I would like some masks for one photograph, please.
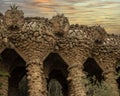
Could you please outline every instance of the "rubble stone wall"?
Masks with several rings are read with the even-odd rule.
[[[78,79],[81,79],[84,74],[82,71],[83,65],[86,60],[90,57],[95,59],[98,64],[104,72],[105,74],[108,70],[113,75],[115,72],[116,63],[119,58],[120,60],[120,35],[109,34],[106,32],[104,28],[98,25],[92,26],[81,25],[77,24],[75,25],[71,25],[69,24],[69,20],[63,14],[61,15],[59,14],[50,19],[41,17],[24,17],[24,13],[20,10],[14,9],[14,8],[6,11],[4,16],[1,12],[0,15],[0,50],[1,54],[2,52],[5,48],[11,48],[17,51],[18,54],[27,62],[38,59],[39,57],[40,62],[43,62],[48,55],[52,52],[54,53],[58,53],[64,60],[68,65],[70,69],[71,67],[77,64],[78,68],[74,68],[70,70],[69,71],[70,79],[72,80],[70,86],[76,87],[78,88],[73,89],[69,89],[72,90],[69,95],[72,96],[85,96],[85,88],[81,89],[83,85],[77,83],[80,83]],[[28,75],[32,74],[30,78],[28,78],[30,83],[28,84],[38,84],[42,82],[38,82],[44,77],[44,73],[41,73],[41,65],[42,63],[33,62],[33,63],[27,65]],[[32,85],[28,85],[30,86],[29,92],[30,90],[30,96],[34,96],[31,94],[35,94],[35,96],[41,96],[46,93],[46,88],[40,89],[41,87],[36,88],[34,88],[38,90],[33,90]],[[118,88],[117,87],[117,83],[113,83],[113,88]],[[117,89],[115,91],[116,96],[118,96],[118,92]],[[37,74],[36,77],[34,75],[32,72],[34,72]],[[109,79],[115,82],[116,82],[116,80],[114,79]],[[40,78],[36,79],[38,76]],[[77,74],[74,76],[72,75]],[[109,78],[105,79],[108,80]]]

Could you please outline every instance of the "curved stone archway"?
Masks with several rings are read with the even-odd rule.
[[[86,77],[83,71],[83,65],[86,69],[91,75],[95,75],[100,81],[102,77],[101,76],[102,72],[104,74],[105,80],[112,88],[114,92],[110,94],[112,95],[118,96],[118,90],[117,83],[115,78],[116,76],[116,72],[115,68],[116,64],[116,60],[120,55],[120,35],[108,34],[104,29],[104,28],[98,25],[93,26],[81,25],[78,24],[74,25],[70,25],[68,18],[63,15],[57,14],[59,15],[54,16],[50,19],[42,17],[24,17],[24,14],[22,10],[18,10],[16,5],[12,7],[12,8],[6,11],[4,15],[1,14],[0,19],[0,52],[2,56],[3,60],[2,68],[12,76],[11,79],[16,78],[22,77],[20,74],[26,70],[27,70],[28,90],[29,96],[47,96],[47,83],[45,79],[46,78],[49,80],[52,76],[49,74],[55,75],[54,73],[61,75],[59,76],[65,78],[65,83],[68,79],[69,85],[69,96],[86,96],[86,89],[84,85],[81,80]],[[8,86],[8,76],[0,78],[1,81],[5,80],[4,85],[7,87],[2,87],[6,94],[5,96],[7,96]],[[17,70],[20,70],[18,77],[14,77],[13,74],[17,75]],[[96,60],[92,60],[87,57],[92,57]],[[22,70],[23,66],[26,69]],[[49,53],[48,57],[45,56]],[[87,67],[89,66],[92,70]]]
[[[14,49],[6,48],[1,54],[2,61],[4,62],[4,66],[6,67],[7,71],[11,72],[14,68],[18,67],[25,66],[26,62],[24,60]]]
[[[46,59],[44,61],[44,72],[46,76],[47,82],[48,92],[49,90],[49,84],[52,79],[55,79],[56,80],[61,84],[62,88],[62,92],[63,96],[68,96],[68,81],[67,83],[68,69],[67,71],[68,66],[65,62],[59,55],[60,54],[54,53],[50,53]],[[48,93],[49,95],[49,92]]]
[[[84,64],[83,63],[84,69],[83,70],[89,74],[87,74],[88,78],[90,76],[95,76],[98,81],[101,82],[102,79],[104,79],[103,75],[103,71],[98,64],[93,58],[88,58]]]
[[[107,90],[108,92],[106,85],[105,87],[105,83],[103,86],[104,80],[103,71],[100,67],[98,63],[96,62],[94,58],[88,58],[84,64],[82,65],[84,66],[83,71],[84,71],[86,75],[86,79],[84,80],[87,82],[84,82],[86,86],[85,86],[87,90],[86,92],[86,96],[94,96],[101,95],[99,96],[103,95],[100,93],[104,90],[101,90],[105,88],[104,87],[106,88],[105,91]],[[104,93],[103,96],[105,95]]]
[[[25,68],[26,63],[22,58],[14,49],[6,48],[1,54],[1,56],[4,68],[9,74],[8,78],[7,81],[8,79],[8,84],[6,85],[8,89],[8,96],[14,96],[18,95],[18,93],[19,83],[22,78],[26,73],[26,66]]]
[[[59,82],[60,85],[57,86],[61,86],[61,90],[60,88],[58,92],[61,91],[61,94],[64,96],[69,96],[68,93],[68,84],[66,76],[64,74],[66,73],[64,73],[60,70],[55,70],[55,69],[49,74],[48,87],[48,94],[51,93],[49,91],[51,86],[50,85],[51,80],[55,80]],[[56,91],[57,93],[57,90]],[[51,96],[52,95],[50,95],[50,96]],[[48,96],[49,96],[49,95],[48,95]]]

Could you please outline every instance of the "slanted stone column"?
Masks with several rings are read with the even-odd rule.
[[[84,84],[84,79],[82,78],[85,78],[85,74],[83,72],[82,68],[82,64],[80,65],[76,65],[70,66],[68,70],[69,70],[69,74],[68,78],[69,84],[69,96],[86,96],[86,92]]]
[[[29,96],[47,96],[47,91],[46,93],[47,89],[46,86],[45,77],[43,71],[43,66],[42,62],[38,59],[34,59],[36,60],[32,60],[27,63],[27,68],[26,68],[28,72],[27,72],[28,86],[29,89],[28,90]]]
[[[118,85],[116,79],[116,75],[115,68],[114,64],[115,66],[116,64],[115,65],[116,61],[111,59],[110,61],[109,59],[104,62],[105,69],[103,74],[105,78],[105,81],[111,89],[111,95],[108,96],[119,96],[119,92]]]
[[[4,96],[8,96],[8,76],[0,76],[0,95]]]
[[[109,86],[110,88],[111,86],[111,95],[108,96],[119,96],[118,84],[117,83],[115,77],[115,72],[111,71],[112,72],[108,71],[110,72],[104,72],[105,80],[105,81]]]

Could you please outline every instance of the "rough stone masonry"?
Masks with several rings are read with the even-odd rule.
[[[27,71],[28,89],[29,96],[47,96],[47,86],[46,75],[44,71],[44,62],[43,62],[50,53],[54,53],[59,54],[60,58],[61,56],[68,66],[68,74],[67,78],[69,89],[68,96],[86,96],[86,90],[85,86],[81,81],[84,77],[85,79],[85,74],[83,71],[83,65],[88,58],[94,58],[100,67],[103,71],[103,74],[105,78],[105,81],[111,86],[113,91],[110,96],[119,96],[120,94],[119,93],[118,84],[115,77],[116,77],[116,69],[117,63],[120,59],[120,35],[109,34],[107,33],[106,32],[104,28],[98,25],[92,26],[81,25],[77,24],[73,25],[70,25],[68,18],[66,17],[62,14],[58,14],[50,19],[42,17],[24,17],[24,14],[22,10],[18,10],[17,7],[12,7],[12,8],[6,11],[4,15],[0,12],[0,51],[3,55],[4,57],[4,50],[9,49],[13,49],[25,61],[25,66]],[[1,82],[5,81],[2,88],[0,90],[1,94],[4,94],[4,96],[8,96],[9,93],[9,84],[8,80],[10,77],[3,76],[1,77],[0,75],[0,82]],[[11,73],[15,66],[19,66],[17,65],[13,66],[9,65],[8,67],[5,63],[5,68],[6,72]],[[15,96],[13,91],[10,96]],[[11,85],[14,90],[16,91],[15,87]],[[12,54],[12,56],[18,56],[13,54]],[[13,61],[9,61],[7,62],[11,62]]]

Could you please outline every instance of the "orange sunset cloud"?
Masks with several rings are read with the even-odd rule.
[[[33,0],[36,2],[46,3],[52,1],[50,0]]]
[[[120,34],[120,0],[0,0],[0,12],[5,12],[11,3],[14,4],[14,3],[17,5],[24,11],[26,17],[27,16],[37,16],[50,18],[54,15],[63,13],[64,14],[68,17],[71,24],[75,24],[77,23],[81,25],[92,25],[99,24],[103,26],[106,30],[109,33]]]

